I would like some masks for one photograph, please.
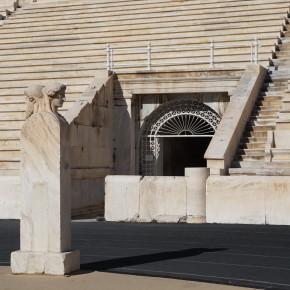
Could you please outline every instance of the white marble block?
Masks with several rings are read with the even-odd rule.
[[[137,221],[139,214],[139,197],[140,193],[139,184],[142,177],[140,176],[130,176],[126,175],[122,176],[118,175],[119,176],[107,176],[105,180],[105,219],[108,221]]]
[[[187,223],[206,223],[206,181],[209,176],[210,170],[209,168],[201,167],[197,167],[195,168],[185,168],[185,176],[187,188],[187,194],[186,198],[187,202]]]
[[[261,176],[210,176],[207,180],[206,211],[206,219],[208,223],[254,224],[265,224],[265,180],[269,177]]]
[[[180,176],[176,177],[172,176],[146,176],[141,180],[140,187],[140,218],[139,216],[141,222],[149,222],[153,221],[175,223],[181,221],[185,221],[186,217],[186,185],[185,178]]]
[[[62,275],[71,271],[80,268],[79,251],[71,252],[71,183],[70,160],[70,143],[68,133],[68,126],[65,120],[51,112],[36,113],[29,117],[23,126],[21,132],[21,210],[20,251],[12,253],[11,260],[12,273],[40,273]]]

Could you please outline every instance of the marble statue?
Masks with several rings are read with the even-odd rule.
[[[70,165],[71,143],[68,123],[57,111],[62,106],[65,99],[66,85],[55,82],[44,85],[32,85],[25,90],[27,102],[27,119],[21,129],[20,141],[21,145],[21,165],[20,188],[21,203],[20,234],[20,250],[11,253],[11,269],[13,274],[39,274],[64,275],[80,268],[80,252],[71,249],[71,174]]]
[[[45,85],[46,86],[40,85],[32,85],[27,88],[24,92],[26,96],[27,109],[26,112],[26,119],[30,117],[32,114],[42,112],[49,112],[53,113],[59,117],[58,108],[62,107],[63,103],[65,100],[65,95],[66,85],[57,82],[53,82]]]
[[[44,106],[43,95],[42,91],[44,87],[45,86],[39,85],[32,85],[28,87],[24,92],[26,96],[26,102],[27,106],[26,113],[26,119],[30,117],[33,114],[42,111],[44,111]]]

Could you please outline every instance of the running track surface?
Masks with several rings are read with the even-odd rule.
[[[72,225],[72,247],[81,251],[81,268],[90,271],[97,271],[163,277],[244,286],[262,289],[290,289],[290,226],[236,225],[229,225],[207,224],[202,225],[180,224],[134,223],[83,222],[74,221]],[[10,253],[19,249],[19,221],[0,220],[0,266],[10,266]]]

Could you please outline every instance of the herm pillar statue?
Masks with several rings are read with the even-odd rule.
[[[21,211],[20,234],[20,250],[11,254],[11,268],[13,274],[44,274],[63,275],[76,270],[80,268],[80,252],[71,250],[71,187],[69,127],[66,121],[57,111],[62,105],[65,99],[65,85],[57,83],[52,83],[45,86],[38,85],[30,86],[25,92],[27,99],[27,119],[21,130]]]

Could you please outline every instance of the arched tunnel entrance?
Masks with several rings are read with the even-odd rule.
[[[207,105],[190,100],[183,100],[181,101],[172,101],[164,104],[159,107],[149,116],[144,125],[141,137],[141,175],[148,175],[173,176],[184,176],[184,168],[189,167],[206,167],[206,161],[204,157],[205,152],[218,125],[221,119],[219,115]]]
[[[174,137],[170,138],[163,138],[163,176],[184,176],[184,168],[189,167],[206,167],[206,161],[204,157],[205,152],[211,140],[211,137],[185,137],[187,138],[179,137]]]

